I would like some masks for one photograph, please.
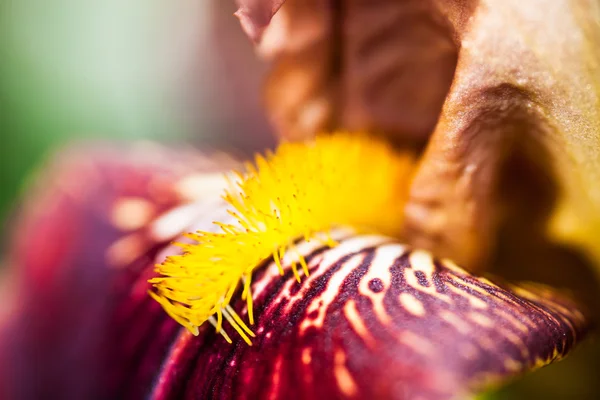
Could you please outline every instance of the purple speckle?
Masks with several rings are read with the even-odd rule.
[[[425,274],[421,271],[415,271],[414,273],[420,285],[424,287],[429,287],[430,285]]]
[[[384,288],[383,282],[379,278],[375,278],[371,280],[370,280],[368,286],[369,284],[369,289],[375,293],[380,293]]]

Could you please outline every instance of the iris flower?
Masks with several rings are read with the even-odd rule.
[[[271,103],[271,116],[284,137],[276,149],[242,163],[223,153],[204,154],[188,149],[171,149],[143,144],[122,148],[72,148],[48,167],[24,205],[12,245],[11,301],[2,321],[0,387],[6,398],[299,399],[341,398],[408,399],[465,399],[565,357],[589,331],[592,314],[585,309],[588,298],[580,292],[565,292],[540,283],[507,281],[486,271],[487,265],[518,269],[552,265],[550,246],[531,219],[519,221],[499,218],[500,203],[512,212],[534,206],[521,197],[492,201],[491,182],[498,183],[506,142],[535,118],[520,106],[541,112],[531,95],[500,82],[490,89],[477,83],[486,72],[460,66],[473,54],[461,55],[451,90],[440,74],[432,89],[415,101],[422,110],[442,107],[431,99],[450,89],[432,136],[426,135],[427,118],[406,122],[406,115],[383,117],[374,99],[350,92],[345,102],[332,94],[333,86],[321,83],[326,92],[294,91],[289,76],[302,65],[295,50],[322,44],[346,47],[342,36],[328,43],[326,34],[357,34],[352,15],[354,2],[340,2],[334,6],[314,3],[243,1],[239,13],[243,25],[263,51],[278,37],[290,47],[278,53],[273,79],[280,83],[279,95],[307,95],[300,100]],[[466,31],[468,11],[476,18],[485,18],[490,9],[456,3],[445,15],[459,38]],[[593,257],[594,245],[588,236],[599,216],[592,213],[585,227],[576,226],[569,236]],[[506,242],[496,237],[500,221],[515,223],[528,234]],[[429,6],[414,6],[413,22],[426,15],[426,22],[438,26]],[[303,25],[297,43],[280,29]],[[455,48],[443,46],[429,55],[453,58]],[[521,174],[506,185],[516,193],[523,193]],[[488,46],[453,38],[468,49]],[[565,236],[569,233],[561,219],[554,228]],[[580,190],[593,205],[594,190]],[[565,190],[579,191],[580,179]],[[507,70],[499,70],[494,79],[506,78]],[[320,56],[339,53],[310,49]],[[310,78],[309,68],[295,77]],[[576,175],[586,179],[586,165]],[[489,250],[499,245],[501,257]],[[296,88],[317,88],[305,82]]]

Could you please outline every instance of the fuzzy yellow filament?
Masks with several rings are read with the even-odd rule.
[[[314,141],[302,143],[282,143],[275,152],[256,157],[255,162],[246,164],[245,171],[236,173],[238,180],[231,182],[223,198],[230,204],[230,213],[238,222],[234,224],[216,223],[220,226],[222,233],[199,232],[187,235],[197,243],[182,245],[184,254],[169,257],[155,269],[159,276],[151,280],[153,289],[150,293],[164,308],[167,313],[194,334],[198,335],[198,327],[208,320],[230,341],[222,329],[222,319],[226,319],[249,344],[252,332],[229,304],[239,284],[243,282],[242,298],[248,302],[248,322],[253,325],[252,298],[250,291],[252,271],[264,260],[272,257],[283,274],[281,261],[285,253],[291,250],[304,274],[308,275],[308,268],[303,257],[295,252],[293,242],[301,237],[307,240],[324,240],[318,233],[326,233],[337,226],[348,226],[358,230],[393,235],[397,235],[401,226],[402,212],[412,161],[411,156],[399,154],[385,142],[363,134],[339,133],[317,137]],[[300,280],[300,272],[295,264],[291,266],[297,279]],[[336,245],[331,239],[326,239],[327,245]]]

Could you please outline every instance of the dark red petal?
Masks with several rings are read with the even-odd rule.
[[[561,358],[584,336],[587,326],[584,317],[575,304],[543,287],[520,288],[499,286],[485,279],[473,276],[446,261],[434,260],[425,252],[408,250],[397,244],[365,237],[345,239],[337,249],[314,248],[307,251],[312,275],[298,284],[289,269],[284,277],[280,277],[274,264],[257,273],[254,281],[256,326],[252,327],[257,336],[249,348],[229,327],[229,335],[235,338],[232,346],[210,328],[205,328],[197,338],[183,332],[172,348],[153,395],[154,399],[251,399],[262,398],[285,399],[357,398],[390,399],[449,399],[475,392]],[[246,316],[244,302],[239,301],[236,308],[241,315]]]
[[[176,250],[163,248],[175,236],[191,228],[190,223],[205,225],[217,217],[212,210],[205,219],[200,213],[216,205],[203,203],[204,194],[215,194],[206,175],[198,176],[197,171],[218,170],[219,164],[193,154],[146,147],[138,150],[75,150],[65,155],[42,182],[49,188],[31,196],[14,247],[13,262],[19,269],[18,299],[24,299],[10,332],[10,348],[4,347],[2,355],[12,373],[0,385],[10,385],[12,398],[46,398],[49,393],[58,398],[178,398],[331,398],[350,397],[443,399],[480,389],[564,356],[586,332],[586,321],[574,303],[543,288],[528,289],[503,288],[468,274],[447,262],[432,261],[425,252],[406,252],[386,239],[348,238],[335,250],[320,248],[317,243],[299,245],[309,261],[312,273],[298,285],[289,271],[281,278],[273,264],[257,271],[254,284],[257,339],[251,348],[228,329],[235,342],[230,346],[208,326],[202,327],[200,336],[194,337],[175,324],[146,293],[155,258]],[[145,200],[156,210],[142,225],[138,203],[123,208],[123,198]],[[234,305],[243,318],[247,318],[242,300]]]
[[[210,192],[211,202],[222,190],[211,187],[211,175],[199,184],[199,171],[221,171],[221,164],[234,164],[227,160],[215,161],[186,150],[170,150],[149,144],[116,147],[101,146],[77,147],[60,154],[37,181],[40,188],[27,196],[11,250],[11,264],[15,267],[18,303],[14,318],[3,337],[3,368],[0,386],[7,386],[12,398],[46,398],[51,393],[53,398],[73,399],[114,398],[115,394],[141,397],[147,391],[172,340],[180,328],[147,295],[147,279],[154,263],[155,254],[168,242],[188,229],[204,209],[203,196]]]

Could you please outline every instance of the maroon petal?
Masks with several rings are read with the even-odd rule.
[[[17,308],[3,335],[3,368],[0,387],[5,386],[11,398],[49,398],[74,399],[113,398],[117,393],[140,397],[146,391],[179,327],[148,299],[146,281],[157,251],[175,237],[188,230],[192,221],[200,216],[206,206],[205,195],[209,194],[212,202],[222,189],[211,187],[212,175],[199,177],[199,171],[220,171],[223,163],[233,165],[230,160],[215,161],[186,150],[170,150],[149,144],[138,144],[119,148],[102,146],[76,147],[59,155],[37,182],[40,188],[29,194],[17,226],[10,262],[15,267]]]
[[[153,394],[154,399],[254,399],[258,398],[287,399],[355,398],[396,399],[447,399],[468,395],[559,359],[569,352],[586,331],[585,318],[574,303],[542,287],[501,287],[485,279],[472,276],[448,261],[435,260],[426,252],[410,250],[385,238],[371,237],[348,237],[335,250],[303,244],[312,275],[297,284],[291,271],[280,277],[276,266],[272,264],[257,273],[254,281],[256,336],[250,348],[238,337],[231,346],[211,329],[205,329],[197,338],[184,331],[173,346]],[[238,301],[236,309],[243,316],[247,316],[244,302]],[[235,332],[229,328],[229,335],[235,338]]]
[[[8,373],[0,381],[0,390],[9,385],[10,398],[143,398],[149,395],[157,399],[194,398],[411,398],[444,399],[473,392],[560,358],[585,334],[587,324],[576,304],[543,288],[500,287],[482,278],[472,276],[447,261],[433,260],[427,253],[409,250],[387,238],[347,236],[336,249],[324,248],[314,241],[297,245],[309,262],[312,275],[297,283],[289,269],[283,278],[272,263],[256,271],[254,283],[256,335],[251,348],[226,327],[235,344],[229,345],[207,325],[196,338],[173,322],[146,293],[155,261],[176,250],[167,245],[173,237],[222,217],[213,211],[218,204],[211,201],[220,191],[216,179],[199,171],[216,171],[223,165],[191,153],[151,148],[72,150],[46,174],[44,190],[31,196],[18,230],[12,261],[18,268],[18,299],[24,299],[8,332],[10,343],[2,343]],[[244,301],[238,300],[234,306],[243,318],[247,318]]]

